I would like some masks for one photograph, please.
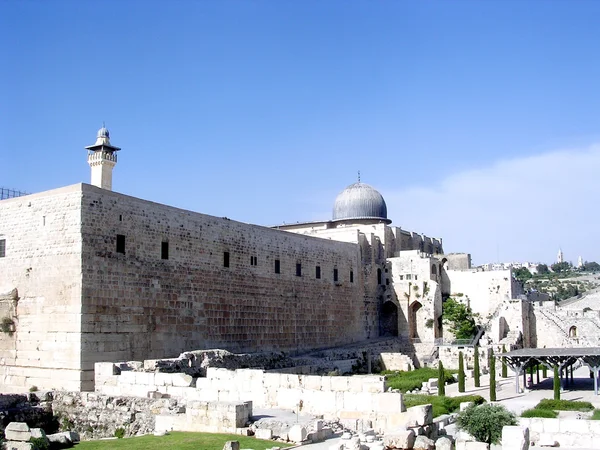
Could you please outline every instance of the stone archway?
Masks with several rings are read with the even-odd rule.
[[[398,327],[398,307],[391,301],[387,301],[382,305],[380,317],[380,336],[398,336],[399,332]]]
[[[421,302],[415,301],[409,307],[409,337],[412,339],[420,339],[419,332],[422,326],[420,318],[422,312],[424,312]]]
[[[575,326],[571,326],[569,330],[569,336],[570,338],[574,338],[578,337],[577,331],[577,327]]]

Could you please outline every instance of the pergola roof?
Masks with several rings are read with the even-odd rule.
[[[519,372],[523,369],[540,363],[550,367],[557,365],[561,368],[566,366],[570,366],[579,360],[590,367],[600,367],[600,347],[570,347],[562,348],[525,348],[499,354],[498,356],[506,358],[509,365]]]

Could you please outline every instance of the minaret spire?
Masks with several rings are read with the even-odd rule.
[[[98,132],[95,144],[90,146],[85,147],[88,151],[88,160],[91,170],[91,184],[104,189],[112,190],[112,171],[117,162],[117,151],[122,150],[118,147],[111,145],[110,140],[110,134],[103,121],[103,126]]]
[[[358,170],[358,183],[360,183],[361,179],[360,170]]]

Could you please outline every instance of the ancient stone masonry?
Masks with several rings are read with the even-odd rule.
[[[7,240],[6,258],[0,258],[0,293],[18,289],[19,295],[14,342],[3,349],[2,384],[26,388],[33,386],[72,389],[93,389],[93,363],[104,360],[130,360],[138,358],[164,358],[192,348],[222,348],[244,352],[272,350],[290,352],[340,345],[366,339],[376,320],[375,296],[366,292],[360,247],[354,244],[318,239],[185,211],[85,185],[76,185],[54,191],[1,201],[0,206],[0,230]],[[315,267],[320,267],[322,277],[316,278]]]

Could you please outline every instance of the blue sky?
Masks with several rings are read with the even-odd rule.
[[[1,186],[35,192],[90,180],[84,147],[94,142],[96,132],[105,120],[114,144],[123,148],[112,183],[116,191],[200,212],[265,225],[330,218],[335,196],[358,177],[377,188],[387,201],[389,217],[401,228],[444,238],[446,252],[471,252],[475,263],[515,260],[552,262],[560,245],[568,259],[600,260],[600,243],[595,239],[600,158],[600,2],[594,1],[287,1],[0,1],[0,141]]]

